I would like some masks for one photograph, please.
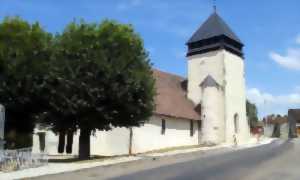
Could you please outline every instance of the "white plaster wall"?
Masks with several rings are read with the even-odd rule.
[[[192,100],[195,104],[199,104],[201,100],[201,94],[202,94],[200,86],[199,86],[202,81],[208,76],[206,75],[210,75],[221,85],[223,85],[224,75],[224,62],[223,64],[224,54],[220,51],[212,51],[214,52],[210,52],[203,54],[191,56],[188,57],[188,98]]]
[[[56,134],[49,130],[40,130],[36,128],[34,131],[33,139],[33,143],[32,152],[35,153],[39,153],[40,151],[39,136],[36,134],[39,132],[45,132],[45,150],[44,152],[50,155],[62,155],[58,153],[58,141],[59,137]],[[74,135],[72,149],[72,153],[70,154],[68,154],[65,152],[61,154],[65,155],[77,155],[78,153],[79,136],[79,132],[75,133]],[[66,138],[65,141],[66,143]]]
[[[264,127],[264,136],[268,137],[272,137],[273,132],[274,128],[274,125],[272,124],[266,124]]]
[[[114,128],[113,130],[109,131],[97,131],[94,136],[91,136],[91,154],[98,155],[112,156],[115,155],[124,155],[129,153],[129,129],[125,128]]]
[[[40,152],[39,139],[38,135],[35,133],[33,135],[33,140],[32,153],[39,153]],[[35,129],[34,131],[36,131]]]
[[[289,130],[289,126],[288,123],[284,123],[280,125],[280,138],[284,139],[288,139]]]
[[[171,147],[181,146],[198,145],[198,128],[197,121],[194,121],[194,134],[191,138],[190,133],[190,121],[181,119],[170,118],[158,116],[153,116],[147,124],[140,128],[133,128],[133,153],[139,153],[144,152]],[[166,128],[164,136],[161,133],[161,127],[162,119],[166,119]]]
[[[249,140],[250,136],[250,130],[248,122],[246,116],[246,96],[245,87],[244,64],[244,60],[238,56],[224,50],[221,51],[224,55],[225,79],[225,102],[226,136],[226,140],[229,144],[233,142],[233,135],[235,134],[234,129],[234,116],[237,112],[239,119],[238,124],[238,128],[237,139],[238,143],[242,143]]]
[[[129,130],[125,128],[115,128],[111,131],[96,131],[90,138],[90,148],[91,155],[103,155],[107,156],[118,155],[128,154],[129,132]],[[67,154],[66,152],[59,154],[57,150],[58,146],[59,136],[55,134],[51,131],[41,131],[36,129],[33,138],[33,153],[40,153],[39,144],[39,136],[35,133],[40,132],[46,132],[45,141],[46,141],[45,146],[45,153],[52,155],[78,155],[79,151],[79,139],[80,131],[74,134],[72,150],[72,154]]]
[[[198,145],[198,126],[197,121],[194,121],[194,134],[191,138],[190,133],[190,121],[188,120],[168,118],[164,118],[166,121],[166,128],[165,135],[161,135],[161,121],[162,117],[157,116],[153,116],[148,123],[143,126],[137,128],[133,128],[133,132],[132,153],[137,153],[144,152],[170,147],[192,145]],[[91,138],[91,155],[101,155],[105,156],[122,155],[129,153],[129,129],[125,128],[115,128],[111,131],[96,131],[94,135]],[[52,132],[48,130],[42,132],[46,132],[45,142],[45,152],[51,155],[60,155],[57,151],[59,137]],[[74,136],[73,149],[72,154],[67,154],[70,155],[78,155],[79,136],[80,132],[78,131]],[[36,153],[40,152],[39,147],[39,138],[37,134],[34,134],[33,139],[33,152]],[[36,132],[40,132],[36,128]],[[68,155],[65,153],[63,153],[63,155]]]
[[[203,135],[201,141],[201,143],[206,144],[218,144],[224,142],[225,138],[225,131],[224,110],[223,93],[221,88],[211,87],[206,87],[203,91],[202,109],[202,113],[201,117],[202,121],[202,131]]]

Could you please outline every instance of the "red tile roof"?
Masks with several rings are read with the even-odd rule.
[[[187,85],[187,81],[183,78],[177,75],[172,74],[160,71],[161,70],[154,69],[153,74],[156,80],[156,84],[157,94],[155,98],[156,108],[155,113],[160,115],[171,116],[171,117],[187,119],[192,120],[200,120],[200,116],[197,112],[199,108],[196,108],[192,101],[187,98],[187,93],[186,89]]]
[[[288,122],[288,118],[284,116],[282,117],[283,116],[278,117],[274,116],[266,116],[268,117],[264,118],[264,123],[269,124],[283,124]]]

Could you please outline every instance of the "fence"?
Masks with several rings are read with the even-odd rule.
[[[3,171],[10,171],[19,170],[27,168],[37,167],[45,165],[49,164],[48,163],[48,157],[46,154],[42,153],[32,153],[32,148],[22,148],[24,149],[8,150],[0,150],[0,170]]]

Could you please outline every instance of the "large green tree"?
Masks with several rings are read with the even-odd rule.
[[[246,102],[246,112],[250,125],[250,127],[254,127],[257,123],[258,121],[257,110],[256,105],[252,103],[248,100]]]
[[[6,109],[6,122],[5,124],[6,148],[17,148],[31,145],[31,136],[35,123],[35,114],[42,110],[37,88],[42,81],[42,77],[47,67],[46,63],[49,59],[51,55],[51,51],[49,47],[51,43],[51,35],[43,30],[38,23],[31,24],[17,17],[10,18],[5,18],[0,24],[0,103],[4,105]]]
[[[54,131],[62,133],[80,130],[79,145],[79,158],[84,159],[89,158],[90,154],[90,134],[96,130],[110,130],[114,127],[125,127],[138,126],[144,123],[152,114],[154,107],[154,98],[155,90],[151,67],[148,56],[143,46],[143,43],[139,35],[133,30],[132,26],[120,24],[116,22],[107,20],[100,24],[91,24],[83,22],[78,23],[74,22],[68,25],[61,35],[57,36],[55,42],[55,57],[51,63],[51,69],[48,74],[44,86],[45,102],[48,102],[48,110],[45,114],[44,122],[52,127]]]

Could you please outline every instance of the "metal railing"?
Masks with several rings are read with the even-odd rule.
[[[41,166],[49,164],[48,163],[48,158],[47,154],[43,153],[32,153],[32,148],[21,148],[23,149],[9,150],[0,150],[0,170],[3,171],[12,171]]]

